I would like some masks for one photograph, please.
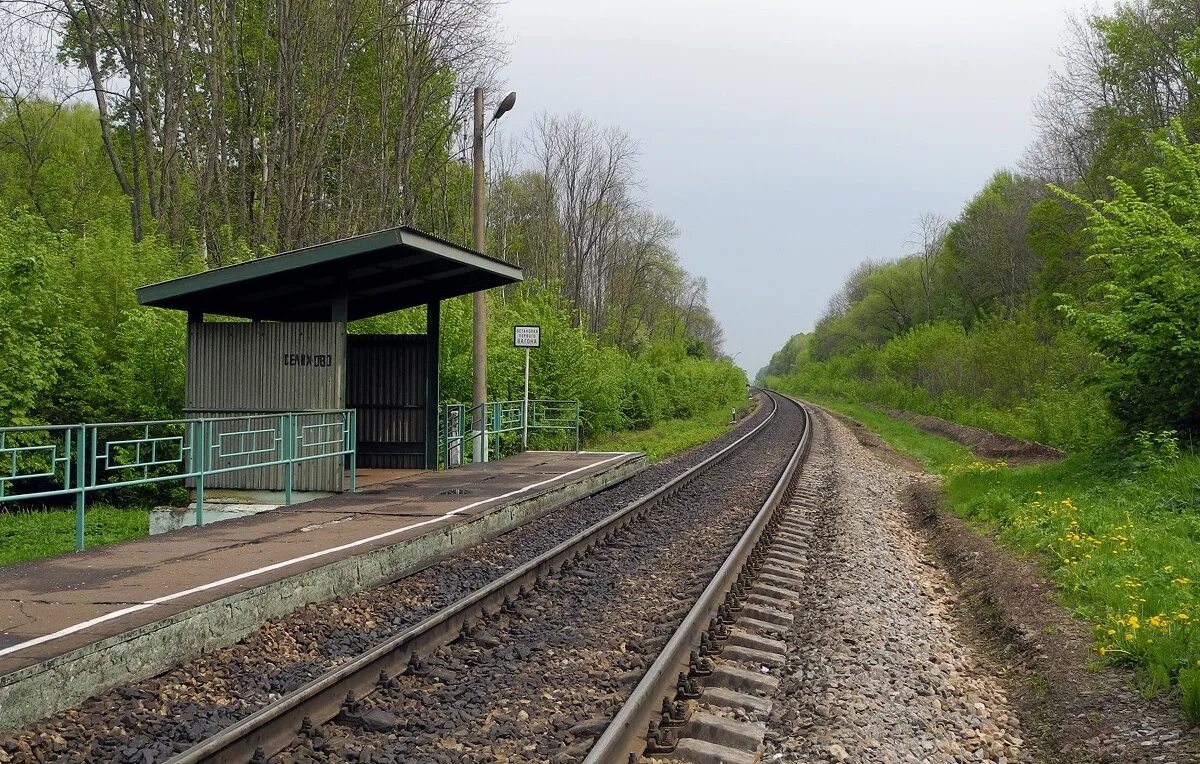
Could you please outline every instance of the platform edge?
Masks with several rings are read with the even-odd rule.
[[[449,525],[434,532],[340,560],[206,603],[0,676],[0,733],[17,728],[78,704],[109,689],[160,674],[177,663],[235,643],[259,629],[266,622],[313,603],[326,601],[401,579],[441,559],[506,532],[623,481],[645,469],[649,463],[644,455],[631,453],[631,458],[575,481],[523,498],[499,504],[463,523]]]

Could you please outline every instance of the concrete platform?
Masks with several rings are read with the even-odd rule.
[[[528,452],[495,462],[440,472],[418,472],[371,485],[357,494],[343,494],[204,527],[193,528],[0,569],[0,730],[9,729],[79,702],[107,688],[159,673],[177,662],[207,650],[237,642],[269,620],[309,604],[394,580],[444,556],[502,533],[641,471],[647,462],[641,454]]]

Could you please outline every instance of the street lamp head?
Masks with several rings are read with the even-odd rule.
[[[504,97],[497,107],[495,112],[490,121],[496,121],[504,114],[513,108],[516,102],[516,94],[514,90]]]

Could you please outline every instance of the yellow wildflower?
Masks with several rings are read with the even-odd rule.
[[[1160,614],[1153,616],[1149,619],[1149,623],[1152,627],[1159,628],[1166,628],[1169,624],[1169,620],[1163,617],[1163,614]]]

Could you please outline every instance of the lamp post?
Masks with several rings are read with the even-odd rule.
[[[485,292],[481,290],[473,293],[473,404],[476,415],[472,427],[475,432],[473,452],[475,462],[487,461],[487,443],[484,434],[486,428],[487,376],[487,333]],[[473,247],[478,253],[485,254],[486,222],[485,174],[484,167],[484,95],[482,86],[474,89],[474,112],[472,198]],[[499,104],[490,121],[494,122],[515,105],[516,93],[511,91]]]

